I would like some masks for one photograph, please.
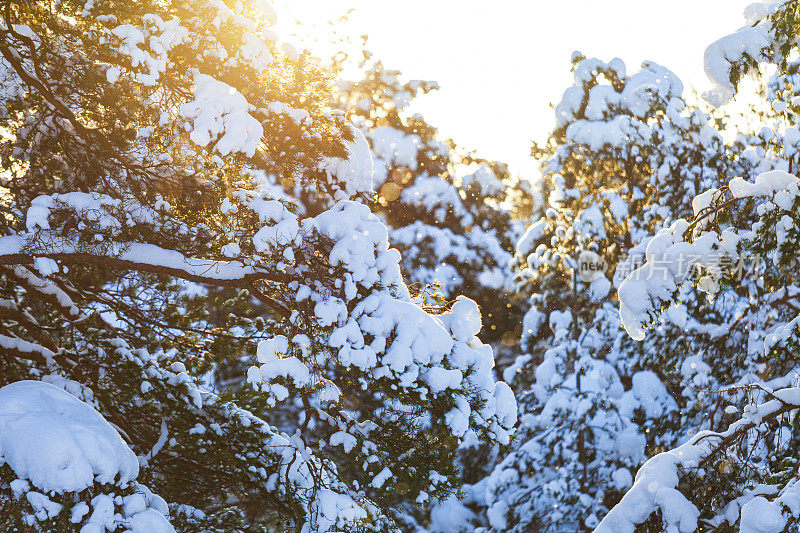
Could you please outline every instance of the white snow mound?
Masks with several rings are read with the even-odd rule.
[[[123,485],[137,477],[139,465],[135,455],[112,426],[96,410],[67,392],[53,385],[37,381],[20,381],[0,388],[0,464],[6,462],[19,478],[27,480],[44,492],[81,491],[92,485],[95,480],[102,483],[118,482]]]
[[[354,196],[359,193],[370,193],[373,189],[373,183],[374,165],[369,144],[361,131],[351,126],[354,139],[346,144],[348,155],[347,159],[337,158],[326,158],[321,162],[320,167],[343,182],[345,189],[345,195],[336,199],[342,200]]]

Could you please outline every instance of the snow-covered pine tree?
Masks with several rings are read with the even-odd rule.
[[[513,451],[473,491],[486,507],[486,520],[491,530],[591,530],[632,482],[632,472],[649,451],[673,442],[678,403],[664,384],[671,369],[641,359],[638,349],[625,339],[618,317],[615,287],[635,260],[648,233],[690,210],[693,193],[718,182],[731,165],[719,134],[709,116],[684,102],[681,82],[669,70],[649,62],[638,72],[628,76],[620,59],[607,63],[575,54],[573,66],[575,82],[556,109],[556,127],[547,144],[534,150],[541,162],[549,206],[544,217],[530,227],[518,244],[522,289],[532,304],[523,323],[522,354],[504,375],[518,390],[521,425]],[[596,264],[596,270],[584,269],[580,263]]]
[[[138,533],[157,531],[353,530],[391,528],[392,509],[399,496],[420,502],[457,491],[454,450],[466,433],[491,442],[507,443],[517,415],[512,390],[492,378],[492,349],[475,338],[481,327],[479,307],[464,298],[435,316],[414,304],[400,273],[400,255],[389,247],[387,228],[358,199],[370,196],[373,166],[365,139],[326,104],[332,99],[331,77],[310,57],[278,43],[271,29],[275,14],[266,2],[135,2],[6,2],[0,27],[2,202],[0,241],[0,525],[4,528],[100,531],[122,526]],[[216,360],[253,360],[247,371],[248,386],[219,394],[203,378]],[[329,198],[329,208],[312,216],[276,192],[271,175],[286,183],[303,183]]]
[[[718,87],[706,96],[721,103],[734,94],[740,73],[759,62],[772,61],[778,67],[760,93],[765,99],[751,117],[757,131],[739,138],[748,145],[742,155],[751,170],[750,175],[732,175],[718,187],[705,190],[693,200],[693,216],[678,220],[652,237],[645,254],[646,262],[625,280],[619,290],[623,323],[631,336],[648,341],[654,332],[647,329],[664,309],[681,305],[686,292],[704,293],[718,311],[708,330],[726,348],[697,364],[708,388],[704,422],[679,446],[653,457],[640,469],[634,485],[600,525],[598,531],[693,531],[699,528],[748,531],[785,531],[797,528],[800,521],[797,469],[798,432],[796,414],[800,405],[798,382],[796,325],[797,319],[797,215],[800,181],[792,174],[798,167],[797,94],[797,39],[787,39],[786,29],[798,23],[797,2],[771,2],[753,5],[745,11],[749,26],[712,44],[706,52],[706,68]],[[701,274],[693,279],[686,274],[691,265]]]
[[[681,288],[692,281],[682,265],[695,266],[701,273],[696,286],[711,298],[723,300],[731,309],[716,325],[718,335],[735,341],[725,344],[725,361],[694,359],[695,372],[705,376],[699,386],[716,386],[702,421],[681,446],[653,457],[640,469],[633,487],[600,525],[602,531],[632,531],[637,523],[649,531],[695,531],[698,527],[739,528],[743,531],[782,531],[798,522],[800,495],[796,490],[797,432],[794,414],[800,406],[796,352],[795,326],[797,319],[795,280],[797,247],[792,211],[797,209],[800,181],[781,169],[759,174],[753,182],[737,176],[727,186],[708,190],[696,198],[697,214],[689,220],[680,219],[658,232],[648,245],[645,264],[628,276],[619,289],[622,322],[633,338],[644,338],[645,329],[668,305],[680,304]]]
[[[437,130],[420,115],[408,113],[407,108],[420,96],[437,89],[436,83],[416,80],[404,80],[400,72],[387,69],[364,49],[359,69],[364,75],[359,81],[340,81],[337,106],[357,125],[370,144],[375,165],[375,187],[379,194],[371,205],[375,213],[388,224],[390,244],[402,252],[401,269],[421,305],[436,309],[446,308],[456,295],[465,295],[479,304],[484,327],[479,337],[485,342],[492,343],[499,354],[510,354],[514,328],[518,330],[523,309],[514,297],[511,266],[513,243],[524,223],[521,219],[530,215],[530,197],[524,181],[512,178],[506,165],[463,152],[450,140],[441,140]],[[406,524],[412,529],[426,524],[434,530],[450,531],[458,520],[464,526],[473,514],[455,496],[432,499],[430,509],[407,505]],[[462,483],[473,483],[488,473],[500,450],[496,443],[487,443],[471,431],[461,444],[453,441],[447,444],[458,451],[458,465]]]
[[[513,274],[510,268],[515,237],[520,223],[514,221],[509,198],[525,184],[513,178],[505,164],[465,153],[450,140],[442,140],[434,127],[418,114],[409,114],[406,109],[417,98],[439,88],[435,83],[417,80],[404,80],[400,72],[386,68],[366,51],[359,68],[365,73],[362,80],[340,83],[339,108],[347,112],[369,141],[375,162],[375,182],[378,193],[374,209],[390,228],[389,240],[403,255],[401,266],[408,282],[431,294],[438,292],[447,300],[461,294],[475,300],[481,309],[484,326],[481,338],[488,342],[499,340],[502,334],[518,326],[522,310],[513,299]]]

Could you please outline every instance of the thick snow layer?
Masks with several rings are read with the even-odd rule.
[[[503,427],[511,427],[516,423],[517,417],[517,406],[516,399],[512,390],[505,382],[499,381],[495,383],[494,395],[496,403],[496,414],[497,418]]]
[[[252,66],[256,70],[260,72],[266,69],[270,64],[272,60],[272,55],[269,45],[257,34],[250,32],[246,32],[242,37],[242,45],[239,47],[238,54],[241,58]]]
[[[637,524],[641,524],[656,510],[661,509],[665,531],[691,532],[696,530],[699,511],[696,506],[677,490],[681,470],[696,468],[730,437],[748,428],[761,423],[765,418],[778,412],[787,404],[800,406],[800,388],[788,387],[771,393],[774,398],[758,405],[750,405],[744,417],[730,425],[726,431],[718,433],[707,431],[699,431],[686,443],[674,449],[660,453],[649,460],[639,469],[632,487],[594,530],[599,533],[633,533]],[[795,486],[789,485],[775,504],[758,495],[742,507],[740,530],[752,533],[782,530],[787,519],[781,515],[780,504],[797,508],[800,504]]]
[[[274,338],[260,342],[257,351],[257,358],[261,366],[250,368],[248,372],[248,380],[253,383],[261,383],[268,384],[277,377],[281,377],[291,381],[298,388],[309,385],[311,381],[310,371],[302,361],[295,357],[282,358],[277,355],[288,352],[288,340],[284,335],[279,335]],[[279,394],[283,392],[284,388],[278,388]],[[278,397],[280,401],[286,397]]]
[[[305,125],[309,126],[313,124],[313,120],[308,111],[301,108],[294,108],[282,102],[272,102],[267,106],[267,110],[271,113],[285,115],[292,119],[297,125]]]
[[[766,196],[785,189],[796,195],[800,189],[800,181],[795,176],[779,170],[759,174],[755,179],[754,183],[749,182],[740,177],[736,177],[729,182],[729,187],[733,197],[740,198],[755,196]]]
[[[772,36],[771,25],[767,23],[754,26],[745,27],[716,41],[707,47],[704,57],[704,66],[706,74],[711,81],[715,83],[715,87],[703,94],[704,98],[713,105],[718,106],[725,104],[733,97],[735,89],[731,79],[731,72],[735,64],[740,64],[745,56],[757,61],[765,60],[762,51],[771,44]]]
[[[645,326],[652,317],[656,302],[669,300],[679,284],[689,271],[681,267],[683,262],[693,251],[692,246],[682,241],[682,234],[689,225],[686,221],[680,220],[668,228],[661,231],[649,241],[646,252],[646,263],[627,276],[619,288],[618,292],[620,301],[620,316],[623,324],[633,339],[642,340],[645,333]]]
[[[615,145],[624,141],[622,136],[634,121],[617,115],[612,122],[607,121],[612,109],[624,109],[630,111],[633,117],[642,119],[649,110],[654,99],[659,99],[668,103],[673,97],[680,97],[683,91],[683,84],[677,76],[666,68],[651,62],[645,63],[641,71],[624,79],[624,66],[620,67],[625,83],[621,91],[608,84],[594,85],[589,91],[589,97],[584,110],[583,117],[579,116],[585,92],[583,86],[590,78],[590,73],[595,70],[614,71],[614,61],[608,64],[595,59],[584,59],[575,68],[575,85],[566,90],[555,110],[558,127],[573,123],[581,126],[574,126],[572,134],[568,133],[568,137],[584,144],[599,145],[604,141]]]
[[[252,158],[263,135],[263,128],[260,122],[248,113],[252,108],[244,96],[233,87],[208,75],[198,73],[194,79],[195,86],[194,93],[195,99],[181,106],[180,111],[181,116],[192,121],[191,140],[202,147],[216,140],[213,148],[223,156],[240,151]]]
[[[412,301],[400,271],[398,251],[389,247],[387,227],[363,204],[356,202],[341,202],[317,216],[300,220],[294,215],[298,243],[314,232],[328,237],[333,244],[327,259],[330,265],[344,269],[342,295],[334,296],[327,292],[316,293],[309,288],[297,290],[314,301],[314,313],[317,323],[323,327],[334,326],[323,341],[336,353],[338,364],[396,381],[396,386],[413,391],[417,394],[447,397],[458,394],[444,420],[457,436],[463,436],[473,424],[485,427],[502,442],[508,442],[509,432],[516,421],[516,408],[513,395],[506,385],[495,385],[491,370],[494,364],[491,347],[483,344],[475,337],[481,329],[480,311],[474,301],[459,297],[450,311],[439,315],[430,315]],[[320,378],[306,365],[310,340],[304,336],[296,336],[291,339],[279,336],[258,345],[259,366],[248,369],[248,381],[261,390],[268,390],[279,402],[288,397],[285,384],[300,388],[315,388]],[[363,299],[365,289],[373,292]]]
[[[721,257],[738,258],[737,245],[743,236],[730,228],[719,233],[709,231],[703,233],[690,242],[685,241],[683,235],[689,228],[689,222],[680,218],[670,226],[659,231],[648,243],[645,254],[645,263],[628,275],[619,287],[620,315],[623,325],[633,339],[640,340],[644,338],[646,326],[658,315],[663,304],[671,302],[672,296],[678,288],[688,277],[695,265],[714,269]],[[759,174],[752,183],[737,176],[729,182],[729,189],[733,198],[764,197],[772,200],[770,204],[789,211],[800,194],[800,180],[784,171],[776,170]],[[775,226],[776,238],[781,244],[794,224],[788,217],[783,217]],[[700,279],[700,288],[711,293],[716,292],[718,285],[715,278],[709,275]],[[711,197],[704,193],[695,198],[693,206],[698,212],[711,204]]]
[[[523,235],[516,244],[515,248],[516,254],[525,257],[533,251],[533,245],[542,237],[547,226],[547,219],[541,218],[528,227]]]
[[[567,145],[574,144],[585,146],[592,152],[607,150],[626,151],[636,145],[650,145],[658,128],[657,123],[652,120],[657,109],[665,109],[667,114],[678,117],[686,105],[682,99],[683,85],[679,78],[669,70],[651,62],[645,62],[639,72],[626,77],[624,65],[619,59],[607,63],[592,58],[579,61],[574,68],[574,85],[565,91],[562,100],[555,108],[557,127],[565,129]],[[566,191],[558,182],[559,175],[553,177],[556,185],[550,193],[549,202],[551,206],[558,207],[572,191]],[[609,208],[614,216],[621,219],[626,216],[627,206],[608,195]],[[594,290],[599,297],[603,290]]]
[[[769,1],[755,2],[745,7],[743,14],[747,25],[754,25],[776,12],[780,6],[789,1],[790,0],[767,0]]]
[[[438,504],[431,509],[431,524],[428,530],[432,533],[455,533],[475,530],[471,523],[476,518],[475,513],[468,508],[455,497],[450,498]]]
[[[705,209],[711,206],[714,202],[720,198],[719,190],[715,188],[712,188],[694,197],[692,201],[693,214],[696,216]]]
[[[80,491],[92,485],[96,480],[102,483],[127,483],[138,475],[139,464],[135,455],[112,426],[96,411],[70,394],[52,385],[36,381],[20,381],[0,388],[0,457],[20,478],[28,480],[41,490],[48,492]]]
[[[369,144],[363,134],[356,127],[350,127],[354,137],[353,141],[347,143],[348,157],[344,159],[340,158],[327,158],[321,164],[321,168],[339,180],[344,186],[345,197],[336,198],[342,200],[355,196],[360,193],[370,193],[373,189],[373,161]]]
[[[461,181],[464,186],[468,188],[473,187],[477,188],[483,195],[490,196],[494,196],[503,190],[506,186],[496,176],[491,170],[484,165],[482,165],[474,172],[461,177]]]
[[[367,134],[372,142],[372,148],[377,158],[388,167],[406,167],[412,171],[417,169],[417,161],[418,153],[422,146],[421,138],[415,134],[407,134],[400,130],[387,126],[370,129]]]
[[[322,489],[317,494],[317,499],[314,503],[319,512],[317,530],[321,531],[338,530],[346,530],[353,527],[353,524],[367,519],[367,512],[354,501],[350,496],[343,494],[339,494],[327,489]]]
[[[0,389],[0,464],[6,463],[18,477],[9,484],[17,497],[25,497],[41,530],[63,510],[64,505],[50,499],[56,494],[80,492],[97,484],[112,484],[134,492],[121,496],[98,494],[85,501],[77,501],[70,511],[73,523],[82,524],[81,533],[98,533],[117,530],[122,525],[131,533],[175,533],[167,519],[168,507],[165,501],[134,481],[139,471],[139,460],[116,431],[96,410],[64,390],[48,383],[36,381],[18,381]]]
[[[37,229],[50,229],[49,218],[52,210],[58,205],[65,205],[79,212],[95,211],[100,212],[107,207],[116,207],[121,203],[119,199],[112,198],[106,195],[86,193],[75,191],[63,194],[42,195],[34,198],[26,214],[26,226],[29,231],[33,231]],[[117,223],[110,217],[98,216],[96,219],[103,230]]]
[[[176,18],[166,21],[157,15],[147,14],[142,17],[143,24],[139,27],[129,24],[123,24],[112,29],[108,32],[120,41],[118,52],[128,58],[132,68],[143,67],[147,72],[135,72],[134,77],[138,82],[148,86],[153,86],[157,84],[160,74],[166,71],[169,64],[168,52],[174,47],[189,40],[189,33],[188,29],[180,25],[180,21]],[[108,82],[114,83],[119,76],[119,69],[112,67],[107,73]]]
[[[767,533],[783,531],[788,519],[782,514],[779,506],[771,502],[762,496],[757,496],[742,506],[741,515],[740,533]]]
[[[649,418],[658,418],[664,416],[669,412],[677,410],[678,406],[660,379],[653,371],[644,370],[635,373],[632,377],[632,389],[623,396],[623,404],[620,411],[630,418],[634,417],[634,409],[643,409]]]
[[[0,334],[0,348],[11,350],[21,353],[39,354],[49,361],[51,360],[54,354],[51,350],[25,340]]]
[[[218,279],[238,279],[253,273],[253,269],[237,261],[227,262],[188,258],[178,251],[161,248],[154,244],[129,242],[124,245],[112,247],[112,253],[117,259],[145,265],[164,267],[181,271],[187,274]],[[42,195],[34,199],[26,214],[26,225],[29,231],[29,238],[35,237],[35,231],[50,229],[50,217],[54,208],[69,208],[75,210],[80,216],[95,222],[98,228],[112,231],[119,227],[119,221],[109,210],[121,207],[122,201],[105,195],[73,192],[65,194]],[[279,201],[270,202],[259,199],[250,201],[249,207],[257,213],[262,220],[270,221],[279,213],[282,221],[288,212]],[[27,240],[24,235],[0,236],[0,255],[10,255],[22,253]],[[59,246],[52,246],[50,251],[55,254],[66,254],[84,252],[86,248],[64,239]],[[140,206],[126,206],[134,220],[150,223],[155,214]],[[68,309],[74,306],[68,296],[53,284],[49,289]],[[293,235],[286,226],[266,226],[267,236],[282,236],[286,233]],[[287,224],[296,223],[296,218],[288,220]],[[256,236],[266,238],[262,233]],[[42,284],[41,280],[35,284]]]

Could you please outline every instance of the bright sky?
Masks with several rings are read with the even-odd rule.
[[[275,0],[279,11],[285,1],[294,15],[308,21],[321,22],[336,18],[353,8],[348,32],[357,37],[363,33],[370,35],[369,47],[387,68],[399,69],[409,78],[436,80],[442,85],[439,92],[425,97],[413,110],[421,112],[432,125],[464,147],[477,149],[483,156],[509,162],[515,170],[527,173],[534,166],[529,156],[531,139],[544,140],[553,124],[551,103],[557,102],[571,81],[569,59],[574,50],[606,60],[621,56],[631,73],[647,58],[672,69],[689,86],[705,89],[709,86],[702,69],[703,52],[708,43],[743,26],[742,10],[754,0],[554,0],[483,0]]]

